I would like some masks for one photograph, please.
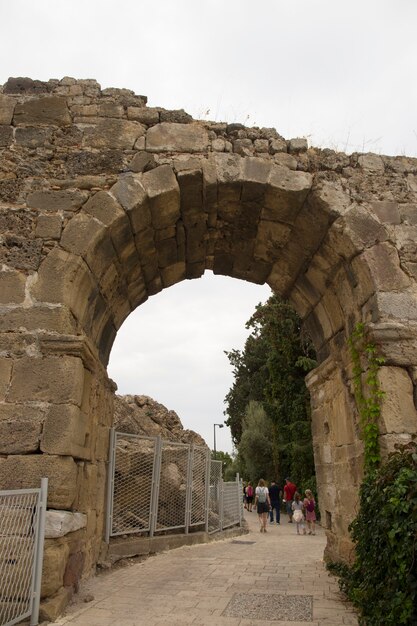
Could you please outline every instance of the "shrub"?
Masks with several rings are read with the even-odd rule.
[[[366,626],[417,625],[417,447],[415,443],[399,447],[378,469],[371,471],[366,475],[360,491],[360,510],[358,515],[349,527],[355,544],[355,563],[350,567],[344,564],[334,564],[328,567],[340,576],[340,586],[361,613],[361,624]]]

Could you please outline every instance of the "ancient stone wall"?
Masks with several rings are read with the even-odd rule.
[[[380,372],[381,384],[387,393],[381,423],[381,445],[386,452],[398,441],[407,441],[417,429],[415,394],[417,370],[417,160],[368,154],[347,155],[308,147],[304,139],[285,140],[273,129],[246,128],[241,125],[194,121],[185,112],[146,107],[146,98],[127,90],[101,88],[95,81],[67,79],[45,82],[11,78],[0,92],[0,447],[0,484],[3,488],[34,486],[44,474],[50,477],[49,507],[86,514],[86,527],[61,537],[50,549],[59,552],[61,577],[51,602],[63,603],[76,578],[90,572],[96,562],[103,534],[106,466],[115,387],[105,370],[115,335],[129,313],[157,293],[181,280],[201,277],[205,270],[269,286],[293,303],[314,341],[321,365],[307,378],[313,406],[313,433],[319,492],[322,500],[330,557],[349,556],[348,523],[355,513],[362,468],[362,450],[352,386],[352,368],[346,341],[358,320],[366,324],[387,361]]]

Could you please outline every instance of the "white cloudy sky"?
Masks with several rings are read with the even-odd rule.
[[[0,85],[10,76],[24,76],[44,80],[66,76],[97,79],[103,87],[124,87],[148,96],[148,105],[170,109],[183,108],[196,117],[276,128],[286,138],[306,136],[313,145],[347,151],[362,151],[417,156],[417,0],[350,0],[344,3],[333,0],[172,0],[124,0],[123,4],[108,0],[15,0],[0,3]],[[223,350],[243,346],[246,334],[244,326],[256,303],[267,298],[268,289],[208,274],[207,278],[178,285],[152,298],[129,317],[119,333],[113,349],[109,371],[118,384],[120,393],[145,393],[177,411],[186,427],[198,430],[212,446],[213,423],[223,421],[223,399],[233,381]],[[230,437],[226,428],[218,432],[218,449],[231,450]]]

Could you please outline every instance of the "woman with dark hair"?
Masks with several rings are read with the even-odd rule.
[[[255,493],[255,507],[256,505],[260,524],[260,532],[267,532],[266,526],[267,524],[268,514],[270,510],[270,503],[269,492],[265,482],[263,479],[260,479],[256,488]]]
[[[246,496],[247,506],[248,512],[252,512],[253,500],[253,488],[250,480],[247,485],[245,490]]]

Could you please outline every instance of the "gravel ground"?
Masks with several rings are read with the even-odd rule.
[[[233,596],[222,615],[226,617],[238,617],[250,619],[290,621],[312,621],[313,617],[313,596],[303,595],[258,594],[253,594],[237,593]]]

